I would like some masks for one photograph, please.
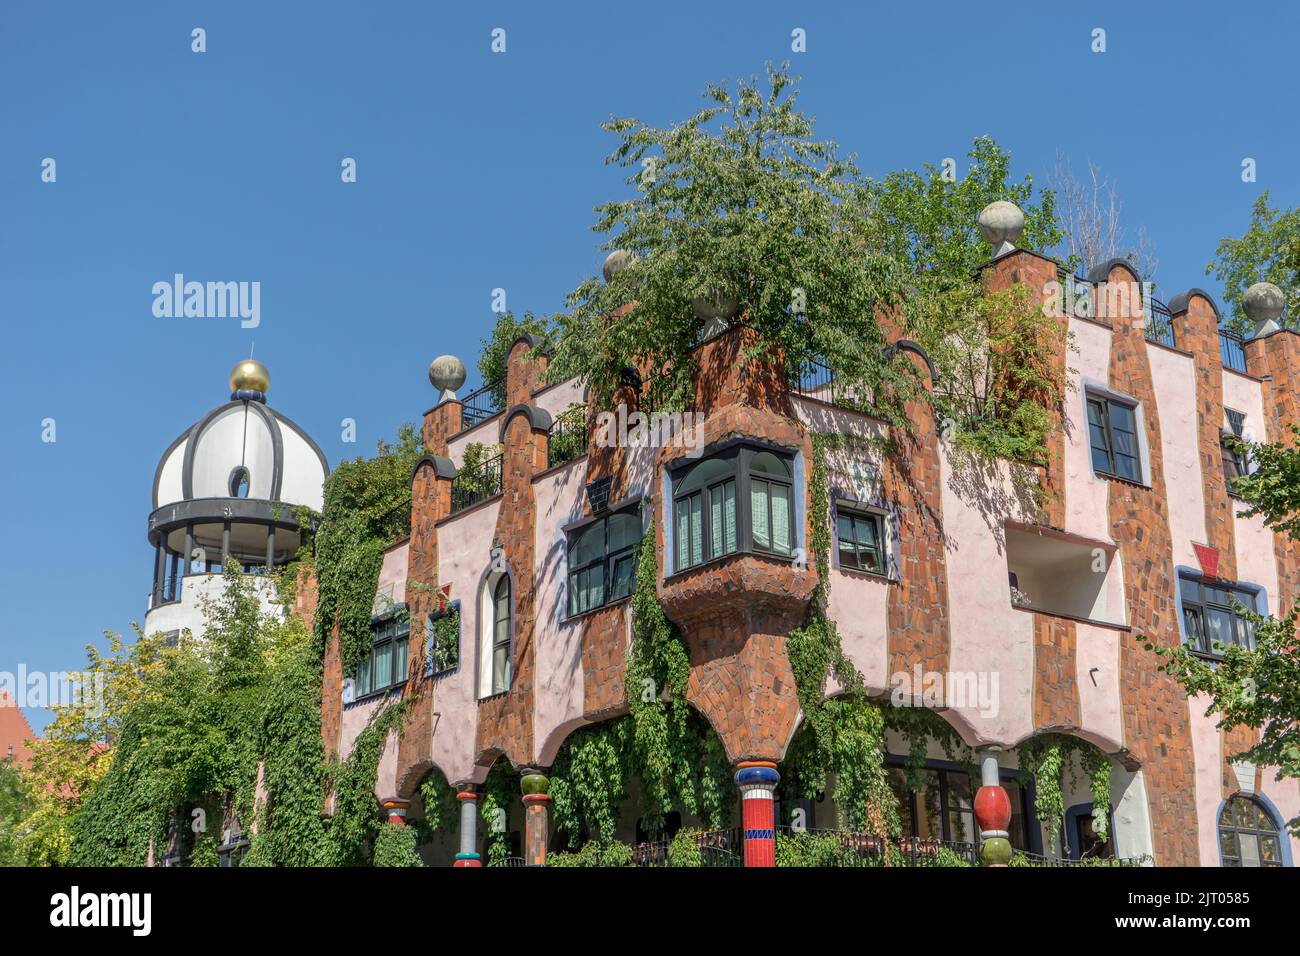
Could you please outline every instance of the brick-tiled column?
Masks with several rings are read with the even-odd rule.
[[[1244,346],[1249,373],[1264,379],[1264,413],[1267,420],[1267,435],[1256,434],[1255,439],[1292,444],[1293,440],[1289,425],[1300,423],[1300,333],[1283,330],[1246,342]],[[1277,567],[1279,591],[1277,613],[1287,613],[1300,599],[1300,545],[1288,535],[1274,532],[1274,554]]]
[[[482,867],[480,855],[477,851],[477,840],[478,792],[473,784],[466,784],[461,786],[457,794],[460,816],[459,851],[456,855],[454,867]]]
[[[1148,642],[1162,647],[1180,647],[1182,637],[1176,612],[1176,580],[1163,459],[1160,410],[1157,405],[1140,302],[1132,302],[1129,314],[1114,316],[1108,379],[1111,388],[1132,395],[1141,403],[1149,453],[1151,486],[1108,479],[1108,512],[1112,535],[1124,565],[1124,588],[1131,632],[1123,638],[1120,650],[1120,686],[1124,742],[1142,768],[1147,788],[1156,866],[1191,866],[1199,862],[1191,722],[1187,697],[1180,684],[1161,672],[1159,657],[1144,648]],[[1136,276],[1124,265],[1114,265],[1105,278],[1114,284],[1138,281]]]
[[[767,761],[744,761],[737,764],[735,780],[741,794],[742,804],[744,863],[746,867],[775,867],[775,837],[774,792],[780,779],[775,763]]]
[[[550,836],[549,827],[549,779],[540,772],[533,770],[524,773],[521,777],[521,787],[525,809],[524,859],[528,866],[544,866]]]

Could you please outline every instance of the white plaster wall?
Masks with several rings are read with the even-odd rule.
[[[1119,630],[1077,622],[1076,627],[1076,681],[1080,702],[1081,725],[1080,736],[1086,737],[1110,754],[1118,751],[1124,744],[1120,688],[1120,647],[1124,634]]]
[[[536,672],[534,704],[534,758],[544,765],[541,755],[552,756],[565,735],[583,722],[584,676],[582,666],[582,620],[567,622],[567,542],[563,529],[565,525],[582,517],[587,459],[582,458],[533,482],[536,510],[535,535],[535,573],[538,585],[534,634]]]
[[[1122,859],[1148,858],[1148,865],[1154,865],[1154,846],[1148,799],[1142,770],[1132,772],[1114,766],[1111,777],[1112,799],[1116,856]]]
[[[1065,446],[1064,461],[1065,483],[1065,530],[1086,537],[1110,541],[1111,535],[1108,511],[1108,486],[1106,481],[1095,476],[1092,465],[1083,391],[1083,378],[1105,381],[1108,374],[1111,334],[1109,330],[1090,322],[1073,319],[1070,324],[1077,352],[1066,355],[1070,387],[1065,400]]]
[[[1174,565],[1200,567],[1191,542],[1206,543],[1207,537],[1198,426],[1195,364],[1191,358],[1148,344],[1147,349],[1150,362],[1161,431],[1161,446],[1167,497],[1166,509],[1173,547]]]
[[[1025,516],[1012,505],[1011,483],[1005,465],[998,465],[998,474],[983,497],[987,514],[962,489],[968,485],[953,469],[946,445],[941,450],[943,527],[948,538],[946,558],[951,632],[949,667],[952,672],[984,675],[989,687],[995,674],[998,682],[997,708],[955,707],[948,719],[961,729],[968,743],[1012,745],[1032,733],[1032,691],[1034,675],[1033,614],[1011,606],[1003,526],[1004,519],[1022,520]]]
[[[201,638],[205,631],[205,602],[220,598],[224,590],[223,574],[188,574],[182,578],[181,601],[163,604],[149,610],[146,615],[144,628],[147,634],[188,628],[195,638]],[[283,617],[283,608],[272,602],[276,595],[273,582],[261,576],[251,576],[260,599],[263,612]]]
[[[432,744],[432,759],[451,782],[468,779],[474,774],[473,753],[477,715],[476,679],[479,643],[482,626],[480,610],[480,584],[490,564],[489,549],[497,523],[500,504],[499,499],[457,515],[439,525],[439,582],[451,586],[450,597],[461,601],[461,630],[460,665],[454,672],[438,679],[433,686],[434,709],[440,716],[435,719]],[[485,771],[476,777],[480,782],[486,775]]]

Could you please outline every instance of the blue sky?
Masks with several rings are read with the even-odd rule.
[[[0,671],[78,669],[85,644],[143,618],[152,566],[145,534],[154,466],[171,439],[228,396],[227,373],[252,344],[272,373],[271,404],[309,430],[332,463],[365,452],[434,402],[426,364],[447,351],[472,363],[491,322],[490,291],[504,287],[511,310],[550,313],[602,261],[591,208],[624,190],[618,170],[602,165],[613,141],[597,124],[614,114],[667,123],[693,113],[705,83],[763,71],[764,60],[788,59],[803,78],[801,106],[872,175],[963,156],[975,136],[988,133],[1012,153],[1015,171],[1044,182],[1060,149],[1080,172],[1091,159],[1118,183],[1130,231],[1144,225],[1157,249],[1161,291],[1217,286],[1203,271],[1220,238],[1244,230],[1252,200],[1265,188],[1285,208],[1299,203],[1293,55],[1300,10],[1189,3],[923,4],[609,3],[177,2],[91,3],[7,0],[0,7],[0,308],[3,318],[0,499],[7,504],[0,560]],[[151,286],[179,271],[191,279],[260,281],[261,326],[245,330],[236,319],[155,318]],[[340,182],[342,158],[357,159],[358,182]],[[807,53],[790,53],[791,30],[807,30]],[[207,30],[207,53],[191,53],[192,28]],[[357,420],[357,444],[342,443],[341,419]],[[1107,30],[1107,52],[1090,52],[1092,28]],[[1258,182],[1241,182],[1242,158],[1257,160]],[[43,158],[57,160],[57,183],[41,183]],[[490,32],[506,29],[506,54],[490,52]],[[43,419],[56,419],[57,442],[41,442]],[[28,710],[38,728],[51,714]]]

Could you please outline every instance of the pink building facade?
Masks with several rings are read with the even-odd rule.
[[[1275,614],[1300,599],[1300,563],[1290,543],[1241,511],[1226,482],[1238,464],[1224,448],[1224,432],[1274,442],[1297,417],[1300,334],[1278,330],[1243,343],[1219,334],[1217,304],[1195,288],[1170,300],[1103,301],[1113,289],[1141,283],[1125,263],[1094,267],[1082,292],[1088,303],[1059,316],[1073,345],[1058,356],[1070,384],[1042,480],[1050,495],[1045,509],[1024,500],[1007,467],[977,468],[950,444],[925,403],[917,403],[891,457],[863,441],[826,454],[831,511],[814,514],[810,485],[814,433],[883,438],[887,423],[838,404],[830,382],[790,381],[775,367],[737,360],[748,333],[736,327],[700,344],[696,406],[703,414],[698,457],[679,447],[605,447],[593,441],[595,415],[579,382],[541,385],[547,357],[528,337],[514,343],[500,410],[446,396],[423,416],[428,455],[414,471],[411,534],[384,555],[375,633],[406,644],[360,680],[343,681],[336,643],[328,652],[323,721],[329,749],[346,754],[376,709],[399,693],[416,698],[407,727],[391,736],[381,762],[375,796],[396,811],[420,812],[419,783],[434,768],[460,792],[467,829],[423,850],[430,862],[475,866],[482,847],[472,808],[493,763],[506,760],[528,783],[508,822],[522,858],[539,863],[547,848],[545,775],[573,730],[627,713],[623,676],[631,633],[626,551],[650,527],[658,540],[660,601],[691,647],[690,703],[709,721],[736,767],[747,834],[768,830],[749,811],[770,809],[773,785],[801,718],[783,638],[804,619],[817,575],[810,559],[813,522],[832,526],[830,615],[870,691],[885,701],[899,688],[942,687],[935,709],[980,757],[985,782],[1008,792],[1010,843],[1023,852],[1066,861],[1086,854],[1149,859],[1157,865],[1290,865],[1300,849],[1283,824],[1300,813],[1300,783],[1229,759],[1252,743],[1247,733],[1221,731],[1202,700],[1189,700],[1144,645],[1191,643],[1212,657],[1214,639],[1251,640],[1236,604]],[[1066,774],[1062,832],[1049,836],[1035,816],[1032,784],[1021,771],[1017,748],[1045,733],[1074,735],[1099,747],[1111,760],[1110,832],[1098,840],[1085,776]],[[970,783],[934,744],[922,794],[902,794],[905,831],[949,843],[979,843]],[[991,288],[1020,284],[1046,303],[1060,279],[1057,262],[1011,249],[984,267]],[[472,487],[462,471],[470,444],[501,447]],[[579,406],[586,448],[557,456],[561,430]],[[817,827],[835,827],[838,811],[830,795],[803,808]],[[594,528],[602,542],[593,559],[582,536]],[[889,754],[900,761],[907,744],[890,734]],[[454,611],[454,637],[434,624]],[[634,408],[638,390],[628,383],[619,397]],[[634,808],[620,834],[637,839]]]

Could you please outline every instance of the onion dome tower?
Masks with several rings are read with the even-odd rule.
[[[167,447],[155,472],[147,535],[156,553],[145,631],[175,634],[188,627],[196,637],[203,631],[203,598],[220,595],[222,569],[236,562],[243,573],[260,574],[293,558],[301,544],[297,509],[303,505],[318,512],[323,509],[323,485],[330,469],[320,448],[298,425],[265,404],[270,375],[262,364],[250,359],[237,363],[230,376],[231,399],[208,412]]]

